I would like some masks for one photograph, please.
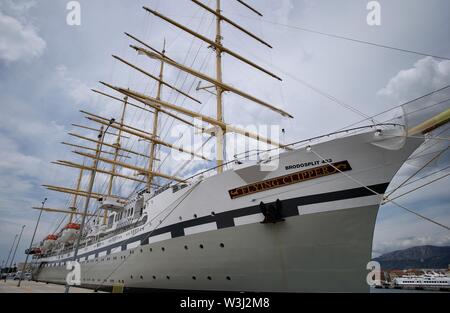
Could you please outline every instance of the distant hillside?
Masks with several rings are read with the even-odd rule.
[[[409,248],[404,250],[400,250],[384,254],[374,260],[380,262],[382,269],[399,269],[422,268],[438,269],[439,268],[448,268],[450,261],[450,246],[443,247],[431,246],[420,246]]]

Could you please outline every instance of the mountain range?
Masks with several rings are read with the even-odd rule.
[[[427,245],[425,246],[417,246],[402,250],[393,251],[382,255],[374,259],[381,264],[381,268],[385,270],[398,269],[419,269],[423,268],[430,269],[447,269],[450,265],[450,246],[444,246],[442,247]]]

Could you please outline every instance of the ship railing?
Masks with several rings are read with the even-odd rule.
[[[239,155],[236,155],[235,162],[241,162],[245,160],[245,159],[254,158],[258,159],[258,162],[262,162],[268,160],[268,157],[263,157],[269,155],[277,154],[276,155],[287,150],[292,149],[298,149],[310,146],[311,145],[320,143],[335,139],[366,132],[370,129],[378,130],[382,130],[388,128],[396,127],[400,127],[404,128],[406,126],[401,124],[395,123],[381,123],[379,124],[368,125],[347,129],[341,130],[323,135],[310,138],[281,146],[283,147],[272,148],[274,149],[260,150],[248,151],[243,153],[244,158],[239,158]]]
[[[274,156],[286,151],[306,147],[309,145],[327,141],[334,138],[338,138],[365,132],[369,129],[382,130],[386,128],[399,127],[405,128],[405,125],[397,123],[378,123],[380,124],[375,124],[345,129],[319,136],[295,142],[271,149],[261,150],[263,149],[255,149],[246,151],[235,155],[233,160],[226,162],[223,164],[197,173],[185,179],[186,182],[192,183],[198,180],[202,180],[216,175],[216,171],[221,168],[225,170],[231,169],[238,164],[241,164],[251,158],[255,158],[257,164],[258,163],[268,161]],[[185,182],[175,183],[170,181],[169,183],[161,187],[152,193],[151,198],[152,198],[158,195],[172,187],[179,186],[186,184]],[[149,191],[145,188],[139,192],[147,192]]]
[[[233,160],[227,162],[220,166],[213,167],[187,178],[186,181],[194,181],[199,178],[204,178],[214,176],[217,169],[221,167],[224,169],[229,169],[233,167],[237,164],[240,164],[252,157],[256,157],[257,162],[261,162],[268,161],[274,154],[277,155],[282,152],[294,149],[299,149],[302,147],[307,147],[308,145],[315,144],[337,138],[348,136],[354,134],[366,132],[369,129],[380,130],[393,127],[405,127],[404,125],[396,123],[382,123],[363,126],[342,130],[311,138],[295,142],[271,149],[263,150],[256,149],[247,151],[235,156]]]

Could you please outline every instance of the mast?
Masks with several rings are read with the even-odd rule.
[[[98,215],[90,213],[85,214],[80,212],[73,212],[69,210],[64,209],[48,208],[36,207],[32,207],[32,209],[42,211],[53,213],[74,214],[73,215],[81,216],[85,215],[91,217],[95,217]]]
[[[77,211],[77,206],[78,194],[80,190],[81,184],[82,179],[84,170],[85,169],[81,168],[79,174],[77,181],[76,189],[76,193],[73,195],[73,199],[71,209],[72,213],[70,214],[69,223],[71,223],[73,222],[73,218]]]
[[[148,167],[149,173],[147,185],[147,190],[150,191],[154,177],[152,173],[155,160],[156,152],[156,145],[155,141],[151,141],[150,146],[150,158]],[[164,63],[161,59],[160,64],[160,69],[156,99],[161,101],[161,98],[163,83]],[[160,111],[158,106],[157,108],[156,106],[154,114],[152,136],[156,141],[158,132],[159,115]],[[164,39],[163,49],[162,52],[162,56],[165,57],[165,53],[166,43]]]
[[[121,148],[121,143],[122,129],[119,129],[118,132],[116,141],[115,145],[116,147],[114,153],[114,161],[116,162],[119,156],[120,146]],[[108,196],[112,195],[113,188],[113,184],[116,171],[116,163],[112,163],[112,168],[111,170],[112,174],[109,179],[108,192]],[[125,96],[123,102],[123,107],[120,122],[123,126],[124,122],[125,114],[127,107],[128,98],[129,97]],[[107,222],[108,212],[108,211],[104,210],[103,223],[105,226]]]
[[[81,111],[89,121],[102,125],[99,137],[94,139],[69,132],[72,137],[96,144],[96,147],[64,142],[65,145],[83,150],[73,151],[76,155],[95,160],[91,166],[60,160],[52,163],[76,169],[80,172],[76,189],[47,185],[43,185],[50,190],[73,195],[72,207],[68,210],[53,209],[55,213],[69,213],[71,222],[76,215],[89,216],[86,210],[91,198],[99,200],[107,196],[125,204],[127,200],[113,194],[114,177],[117,177],[146,184],[148,192],[154,186],[160,187],[154,183],[156,177],[178,182],[186,182],[185,178],[158,172],[156,166],[158,147],[164,146],[210,162],[207,157],[194,151],[164,141],[159,137],[160,119],[163,114],[199,130],[203,133],[216,138],[216,160],[218,173],[223,173],[223,165],[226,158],[226,133],[231,132],[284,149],[291,149],[275,141],[224,122],[224,92],[230,92],[285,117],[292,118],[290,114],[282,109],[237,88],[223,80],[223,69],[222,54],[224,53],[239,61],[272,77],[281,81],[281,78],[268,70],[223,45],[222,28],[223,23],[229,25],[269,48],[273,47],[249,30],[244,28],[222,13],[222,0],[216,0],[216,7],[210,7],[197,0],[190,0],[195,4],[215,16],[215,39],[204,36],[154,10],[144,7],[143,9],[209,45],[216,53],[215,74],[211,76],[177,62],[166,55],[166,43],[164,39],[163,51],[159,51],[136,37],[127,33],[124,34],[148,49],[131,45],[139,54],[160,62],[159,75],[147,71],[113,54],[115,59],[157,82],[157,91],[154,98],[126,88],[117,87],[101,82],[104,85],[122,94],[124,99],[96,90],[92,90],[101,95],[122,103],[123,107],[120,119],[109,119],[85,111]],[[164,72],[166,63],[171,67],[210,83],[215,90],[216,104],[215,116],[210,116],[164,101],[162,95],[164,86],[201,105],[199,100],[169,82],[164,81]],[[125,124],[125,113],[129,106],[154,114],[151,133]],[[129,135],[150,142],[150,150],[148,154],[121,147],[122,140],[131,138],[124,135]],[[110,176],[106,194],[92,193],[93,181],[97,172]],[[142,167],[123,162],[120,158],[132,159],[123,152],[148,159]],[[87,191],[81,188],[82,175],[87,171],[92,173]],[[85,197],[85,212],[78,212],[76,208],[78,197]],[[131,176],[121,174],[117,167],[125,168],[137,172]],[[196,125],[191,119],[199,119],[213,127],[211,128]],[[245,2],[237,0],[241,5],[261,16],[261,14]],[[104,142],[106,134],[116,136],[115,142]],[[110,170],[97,168],[100,162],[110,164]],[[75,127],[87,130],[98,130],[88,126],[73,124]],[[104,225],[107,221],[107,209],[104,213]],[[102,146],[114,149],[110,151],[103,151]],[[108,132],[109,128],[117,129],[117,132]],[[87,150],[92,153],[82,152]]]
[[[156,11],[144,6],[143,9],[189,34],[210,45],[216,51],[216,73],[215,78],[210,77],[191,68],[182,65],[163,55],[147,44],[133,36],[126,34],[128,36],[151,50],[151,51],[132,45],[130,46],[140,54],[144,54],[153,59],[158,59],[167,63],[172,66],[208,82],[212,84],[216,91],[216,117],[213,122],[216,127],[214,134],[216,137],[216,153],[217,170],[220,174],[223,170],[224,159],[226,158],[225,137],[226,132],[231,130],[225,127],[224,116],[223,92],[231,92],[251,101],[259,104],[286,117],[292,118],[292,115],[253,96],[229,85],[223,82],[222,63],[222,53],[226,53],[236,59],[272,77],[281,81],[281,78],[269,71],[226,47],[222,43],[222,21],[228,24],[269,48],[273,47],[265,41],[236,23],[222,14],[221,5],[221,0],[216,0],[216,9],[211,8],[197,0],[190,0],[195,4],[215,16],[216,20],[216,36],[214,41],[168,17]],[[239,3],[260,16],[263,15],[243,1],[239,1]],[[259,140],[261,136],[253,136]],[[142,72],[143,71],[131,65],[134,68]],[[134,97],[131,98],[140,101]]]
[[[96,157],[93,163],[93,169],[90,176],[88,187],[87,195],[85,199],[84,207],[79,233],[76,240],[74,250],[74,254],[72,260],[73,262],[77,261],[77,258],[79,250],[80,243],[82,238],[87,215],[92,194],[92,192],[95,180],[96,172],[99,163],[99,159],[101,155],[102,148],[102,144],[105,138],[106,133],[108,130],[108,126],[105,131],[104,126],[101,126],[98,138],[101,141],[97,145],[97,150]],[[67,282],[65,289],[65,293],[69,292],[70,285]],[[112,122],[115,120],[111,120],[111,124]]]
[[[227,129],[230,132],[234,132],[250,138],[270,144],[288,150],[292,150],[292,148],[287,147],[275,141],[268,138],[265,138],[256,133],[253,133],[243,129],[218,121],[214,118],[186,109],[164,101],[159,101],[155,99],[139,93],[132,90],[113,86],[103,82],[104,85],[121,93],[128,96],[133,99],[137,101],[150,106],[155,104],[155,103],[171,110],[173,110],[193,118],[199,118],[206,122],[219,127]],[[145,137],[146,139],[150,140],[149,138]],[[208,159],[204,158],[204,159],[209,161]]]
[[[216,85],[216,117],[219,122],[224,122],[223,111],[223,88],[219,85],[223,82],[222,77],[222,52],[221,45],[222,47],[221,24],[221,0],[216,0],[216,39],[215,41],[217,45],[215,49],[216,53],[216,79],[220,84]],[[216,155],[217,171],[219,174],[223,172],[223,167],[225,152],[224,145],[225,133],[224,135],[225,129],[217,126],[216,141]]]
[[[85,199],[85,211],[84,213],[86,214],[89,207],[89,205],[92,193],[93,185],[94,187],[95,175],[98,167],[100,156],[101,158],[101,152],[104,138],[105,136],[104,127],[103,124],[100,128],[98,137],[99,141],[96,146],[96,157],[93,162],[93,169],[91,172],[89,184]],[[83,218],[83,223],[81,224],[84,224],[84,215]],[[81,231],[80,233],[80,238],[81,236]]]

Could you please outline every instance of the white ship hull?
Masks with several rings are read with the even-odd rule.
[[[264,173],[250,169],[241,171],[231,170],[204,180],[174,193],[170,189],[148,200],[145,209],[149,219],[144,225],[103,241],[97,242],[80,250],[81,275],[82,285],[93,288],[107,288],[120,283],[128,290],[151,289],[186,290],[283,292],[366,292],[370,289],[366,282],[366,265],[371,259],[373,235],[378,209],[387,186],[408,157],[417,149],[423,140],[409,138],[403,147],[394,151],[372,144],[380,139],[372,131],[315,145],[312,152],[302,149],[283,154],[280,159],[280,166],[276,171]],[[318,155],[333,162],[348,161],[352,169],[345,174],[338,173],[231,199],[229,190],[252,183],[282,176],[288,174],[317,167]],[[67,272],[65,265],[71,254],[67,253],[36,260],[34,273],[36,280],[57,283],[65,283]],[[261,224],[264,218],[258,205],[262,201],[268,205],[278,200],[282,202],[282,215],[285,221],[275,224]]]

